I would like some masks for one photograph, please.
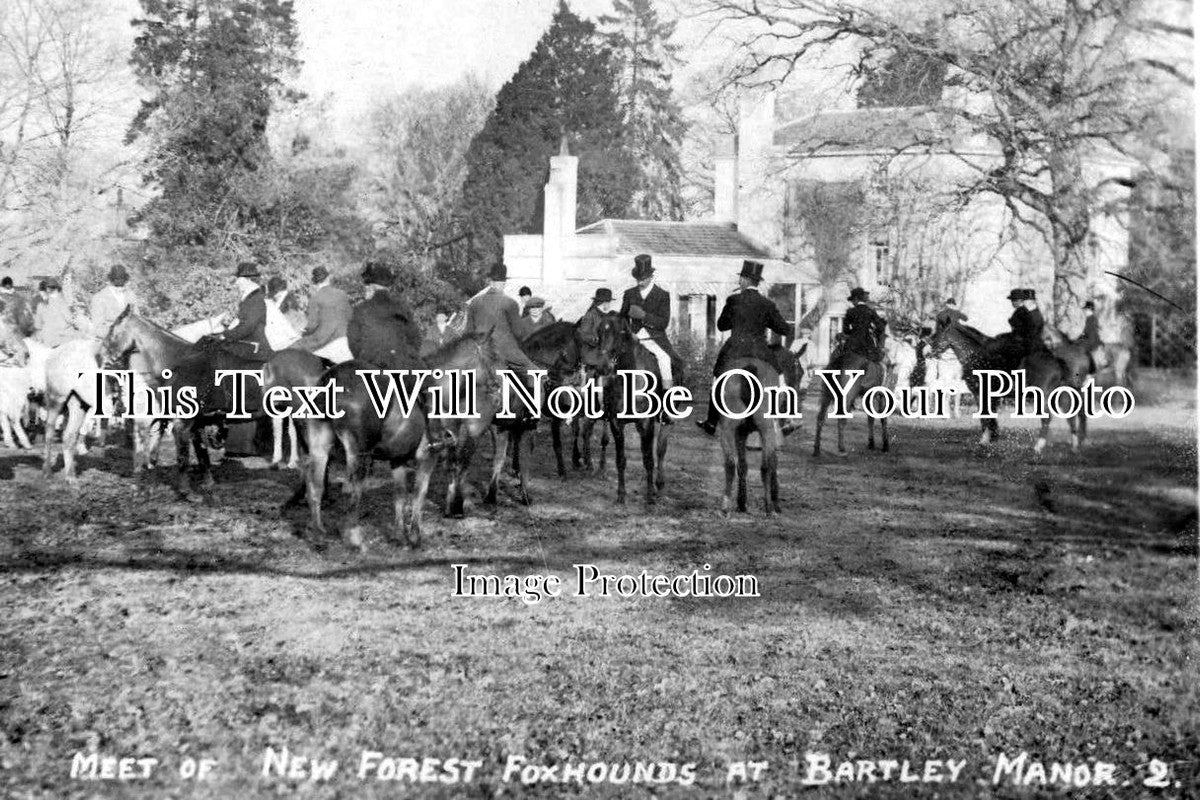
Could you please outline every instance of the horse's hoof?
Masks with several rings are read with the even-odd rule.
[[[272,471],[278,471],[280,468],[280,462],[273,461],[268,465],[268,469]]]
[[[363,529],[361,525],[353,525],[343,530],[342,535],[343,540],[348,544],[360,550],[364,550]]]
[[[300,462],[293,462],[289,461],[287,465],[287,469],[292,470],[298,470],[300,467]]]

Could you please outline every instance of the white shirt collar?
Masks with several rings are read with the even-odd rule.
[[[649,293],[654,289],[655,284],[653,280],[643,289],[639,289],[640,296],[644,299],[648,297]]]
[[[240,296],[240,300],[244,300],[251,294],[259,288],[257,285],[251,284],[247,284],[241,292]]]

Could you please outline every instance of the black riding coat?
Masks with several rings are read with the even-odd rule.
[[[792,333],[791,326],[782,316],[774,302],[760,294],[756,288],[750,287],[732,295],[728,298],[717,321],[717,329],[721,331],[731,331],[730,337],[722,346],[714,366],[714,376],[723,373],[729,361],[737,358],[748,357],[757,358],[777,368],[776,360],[766,341],[766,333],[769,329],[784,337]]]
[[[410,369],[418,363],[421,341],[420,333],[414,322],[412,311],[404,301],[387,290],[377,290],[370,298],[359,303],[353,309],[346,333],[348,346],[355,358],[384,369]]]
[[[872,308],[864,303],[859,303],[850,308],[844,317],[842,329],[845,336],[845,351],[856,353],[877,361],[882,358],[881,343],[886,327],[886,321]]]

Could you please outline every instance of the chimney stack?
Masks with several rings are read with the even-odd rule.
[[[731,224],[736,228],[738,220],[738,172],[737,135],[730,135],[722,138],[717,147],[714,169],[714,222]]]
[[[559,154],[551,157],[549,178],[544,193],[543,248],[543,281],[548,277],[561,278],[561,238],[574,235],[576,227],[578,158],[569,154],[566,134],[562,138]]]

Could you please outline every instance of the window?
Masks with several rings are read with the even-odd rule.
[[[880,285],[887,285],[891,283],[893,277],[889,243],[886,238],[876,237],[871,240],[869,251],[873,266],[876,283]]]

